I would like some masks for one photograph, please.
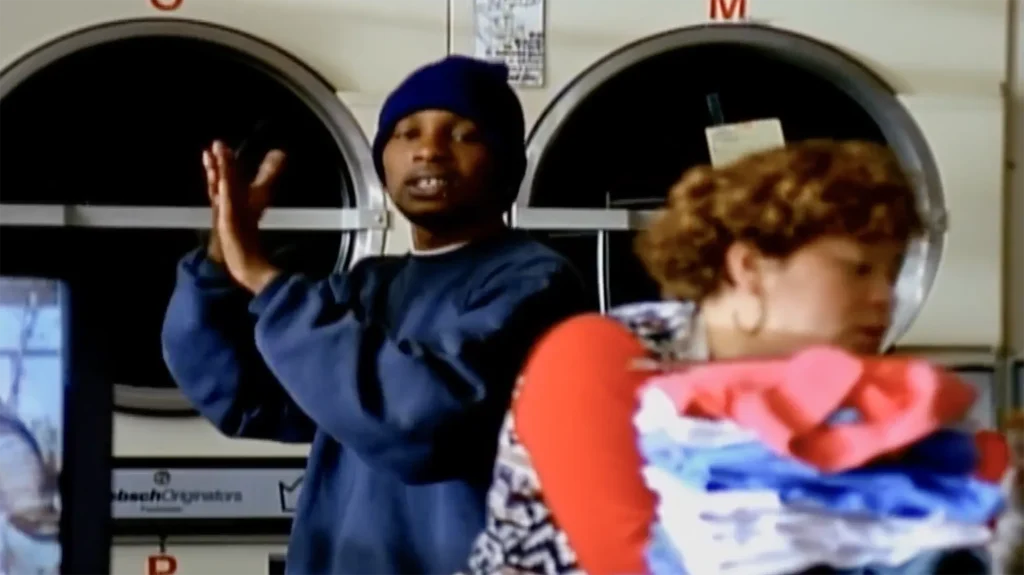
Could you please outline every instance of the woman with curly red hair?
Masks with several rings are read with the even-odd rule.
[[[485,533],[479,537],[468,565],[471,573],[543,573],[640,574],[648,571],[644,556],[656,502],[640,474],[642,463],[632,419],[637,409],[637,390],[650,376],[641,363],[648,360],[689,362],[790,354],[813,344],[827,344],[865,355],[879,352],[894,309],[894,284],[909,243],[925,231],[911,183],[889,148],[868,142],[807,141],[752,155],[724,167],[699,166],[688,170],[670,192],[666,206],[636,240],[636,252],[665,295],[666,302],[626,305],[607,316],[580,315],[555,328],[537,345],[522,374],[517,395],[502,432]]]

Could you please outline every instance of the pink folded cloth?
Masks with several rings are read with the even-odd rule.
[[[814,347],[785,359],[754,360],[708,363],[653,378],[652,383],[670,396],[681,415],[733,420],[740,426],[755,431],[763,442],[777,453],[797,458],[823,471],[836,472],[855,468],[881,456],[901,450],[939,428],[962,419],[974,402],[976,394],[972,386],[951,373],[921,360],[897,357],[859,357],[832,347]],[[851,409],[859,416],[853,421],[828,421],[841,409]]]

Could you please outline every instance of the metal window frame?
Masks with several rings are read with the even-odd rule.
[[[861,105],[876,124],[913,180],[920,209],[928,224],[927,236],[911,245],[896,286],[898,302],[892,326],[885,339],[886,350],[906,333],[919,313],[934,283],[944,248],[947,225],[947,212],[938,165],[919,126],[898,99],[894,89],[863,64],[836,48],[807,36],[755,23],[729,23],[685,27],[648,37],[622,47],[592,65],[564,87],[543,112],[531,131],[527,147],[527,168],[511,219],[514,226],[522,229],[553,230],[552,219],[556,211],[529,207],[538,167],[550,143],[560,135],[562,128],[579,106],[605,83],[637,63],[668,52],[712,44],[740,45],[771,54],[783,61],[821,77]],[[557,229],[588,230],[605,235],[610,231],[633,230],[646,217],[627,210],[579,210],[565,209],[557,215],[564,223]],[[603,308],[607,306],[607,277],[599,278]],[[605,258],[598,253],[599,273],[606,276],[609,272],[603,264]]]
[[[341,154],[350,177],[355,208],[294,210],[270,209],[262,227],[269,229],[342,231],[349,238],[339,256],[338,268],[347,267],[365,256],[383,254],[388,223],[384,191],[375,171],[369,143],[354,116],[342,102],[329,82],[299,59],[280,48],[249,34],[222,26],[188,19],[147,18],[112,22],[77,30],[49,42],[29,52],[0,71],[0,99],[4,98],[21,83],[58,60],[79,51],[111,42],[132,39],[163,37],[199,40],[239,54],[287,88],[314,112],[330,132]],[[69,206],[0,204],[0,226],[60,226],[135,229],[209,228],[209,210],[202,208],[114,206]],[[194,414],[192,406],[177,389],[148,388],[114,382],[114,408],[154,415]]]

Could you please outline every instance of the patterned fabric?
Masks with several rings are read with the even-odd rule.
[[[583,574],[565,533],[557,525],[544,501],[540,484],[525,447],[517,440],[513,418],[507,415],[499,437],[499,446],[493,482],[487,498],[488,514],[484,531],[475,542],[465,574],[488,575],[522,573],[550,575]],[[702,331],[695,328],[697,318],[693,305],[675,302],[650,302],[633,304],[614,309],[608,314],[635,334],[650,352],[651,363],[702,360],[708,357]]]

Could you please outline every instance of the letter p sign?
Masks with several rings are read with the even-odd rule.
[[[177,570],[178,562],[174,556],[160,554],[162,555],[152,555],[147,558],[147,568],[146,575],[174,575]]]

